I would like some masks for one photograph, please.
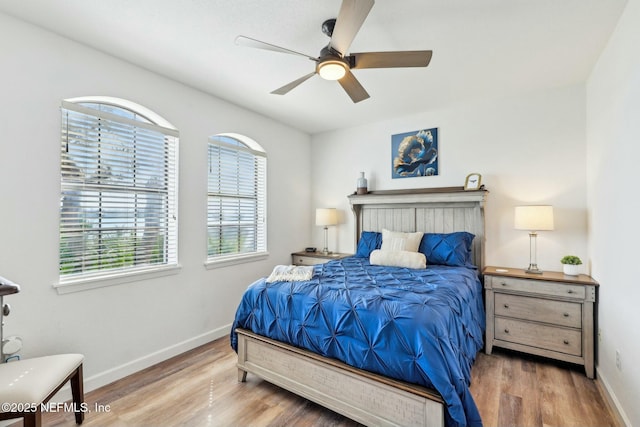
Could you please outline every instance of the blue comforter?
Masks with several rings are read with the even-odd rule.
[[[279,282],[267,283],[263,278],[249,286],[238,307],[231,335],[231,345],[237,352],[237,336],[234,331],[238,327],[342,361],[354,367],[435,389],[440,393],[446,403],[445,420],[448,426],[481,426],[482,422],[469,390],[472,363],[483,344],[485,318],[482,297],[482,287],[475,269],[434,265],[421,269],[412,269],[369,265],[368,258],[351,257],[315,266],[312,279],[304,282]]]

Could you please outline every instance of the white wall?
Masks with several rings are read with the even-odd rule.
[[[538,264],[541,269],[561,270],[560,258],[567,254],[575,254],[587,260],[585,125],[585,93],[582,85],[505,99],[487,100],[385,121],[366,126],[324,133],[312,137],[312,207],[335,206],[342,211],[344,223],[330,231],[330,249],[348,252],[354,251],[354,234],[353,217],[346,196],[354,191],[359,171],[366,171],[370,190],[462,186],[468,172],[480,172],[485,185],[490,192],[486,209],[486,264],[525,268],[529,261],[529,233],[513,229],[513,207],[522,204],[553,204],[555,217],[555,231],[538,233]],[[426,128],[438,127],[440,176],[391,179],[391,135]],[[315,228],[313,236],[315,245],[322,245],[321,228]]]
[[[2,53],[0,111],[0,274],[20,284],[23,292],[5,299],[14,309],[6,321],[5,334],[24,337],[24,357],[61,352],[80,352],[86,355],[85,372],[88,389],[212,338],[226,334],[243,290],[260,275],[267,275],[274,264],[290,262],[290,252],[303,248],[310,239],[311,219],[309,188],[310,137],[289,127],[91,49],[0,14],[0,49]],[[149,108],[170,121],[180,132],[179,234],[179,260],[182,270],[176,275],[59,296],[52,286],[58,279],[58,256],[60,103],[62,99],[85,95],[104,95],[125,98]],[[206,152],[207,136],[221,132],[237,132],[256,139],[268,152],[268,234],[270,255],[267,260],[211,270],[205,270],[206,246]]]
[[[598,353],[598,375],[619,402],[628,425],[640,425],[640,407],[637,403],[640,395],[640,334],[638,330],[640,315],[637,303],[640,299],[640,289],[637,278],[638,246],[640,231],[637,226],[640,208],[638,172],[638,160],[640,156],[640,58],[637,53],[640,42],[640,3],[629,1],[615,31],[587,83],[588,201],[590,216],[590,254],[593,264],[593,273],[600,283],[600,318],[601,340]],[[621,352],[621,370],[616,368],[615,351]]]

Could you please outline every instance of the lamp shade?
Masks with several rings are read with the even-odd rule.
[[[554,228],[553,207],[549,205],[534,205],[530,206],[515,206],[514,229],[533,231],[540,231],[553,230]]]
[[[316,226],[323,226],[336,225],[338,222],[337,210],[334,208],[317,208],[316,211]]]

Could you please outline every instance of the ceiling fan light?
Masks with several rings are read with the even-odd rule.
[[[346,64],[340,61],[336,60],[327,60],[318,64],[318,74],[323,78],[327,80],[338,80],[345,76],[346,72]]]

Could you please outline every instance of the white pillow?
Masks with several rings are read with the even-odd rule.
[[[383,251],[402,251],[417,252],[424,232],[405,233],[403,232],[395,232],[384,229],[382,231],[382,244],[380,249]]]
[[[426,259],[425,255],[419,252],[399,251],[393,251],[373,250],[370,255],[370,264],[375,265],[389,266],[402,267],[416,269],[422,269],[426,268]]]

